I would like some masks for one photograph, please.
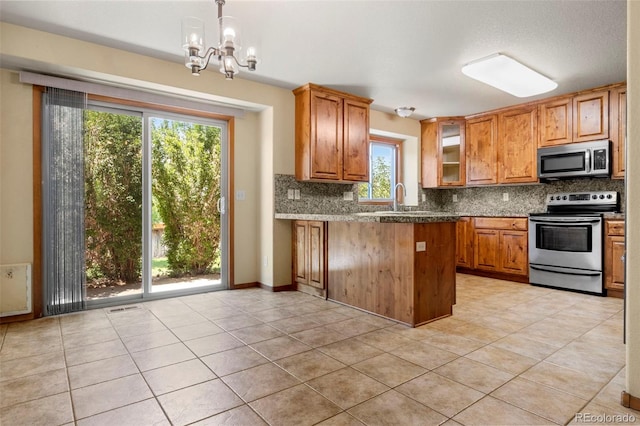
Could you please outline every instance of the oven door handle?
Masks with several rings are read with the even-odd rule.
[[[575,219],[561,220],[555,219],[549,220],[529,218],[531,219],[528,219],[532,222],[551,224],[568,225],[577,224],[600,223],[601,219]]]
[[[563,274],[568,275],[589,276],[599,276],[602,274],[600,273],[584,273],[572,272],[553,270],[545,268],[542,268],[530,265],[530,268],[533,269],[541,271],[548,272]]]

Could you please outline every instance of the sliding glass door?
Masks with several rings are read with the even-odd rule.
[[[85,136],[84,155],[85,250],[86,294],[87,300],[97,300],[120,296],[140,295],[142,291],[143,243],[143,118],[141,113],[95,106],[85,111],[84,132]]]
[[[158,297],[227,288],[227,224],[225,206],[225,196],[227,192],[227,166],[226,162],[227,130],[226,122],[140,110],[122,110],[106,104],[90,103],[85,115],[85,253],[87,298],[90,304],[103,304],[129,299]]]
[[[151,238],[147,245],[149,252],[147,258],[151,260],[151,293],[207,287],[224,287],[227,272],[225,267],[226,225],[225,203],[226,167],[222,160],[226,144],[226,128],[219,123],[204,123],[177,117],[165,117],[148,118],[151,146]]]

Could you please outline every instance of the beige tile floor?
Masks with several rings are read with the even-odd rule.
[[[414,329],[350,308],[295,292],[273,293],[258,289],[217,292],[130,305],[124,310],[103,309],[0,326],[0,425],[219,425],[364,425],[519,425],[579,423],[601,419],[611,424],[615,414],[630,414],[631,423],[640,424],[640,413],[624,409],[618,402],[624,386],[625,356],[622,341],[622,300],[589,296],[458,274],[457,304],[451,317]]]

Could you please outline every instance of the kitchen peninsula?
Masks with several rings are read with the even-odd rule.
[[[276,219],[294,219],[293,245],[294,271],[293,279],[304,287],[309,283],[330,300],[346,304],[413,326],[417,326],[452,314],[452,306],[455,302],[455,235],[458,216],[446,213],[424,212],[374,212],[335,215],[297,214],[276,214]],[[304,227],[318,230],[315,234],[311,231],[304,233]],[[313,246],[305,252],[305,246]]]

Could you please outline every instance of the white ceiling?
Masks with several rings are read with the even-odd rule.
[[[260,39],[260,62],[255,73],[244,71],[236,78],[245,78],[291,89],[310,82],[374,99],[373,109],[392,112],[398,106],[415,106],[417,118],[469,114],[626,80],[626,1],[615,0],[443,1],[330,1],[262,1],[228,0],[223,12],[241,20],[245,41],[252,33]],[[213,1],[59,1],[1,1],[0,20],[177,62],[184,61],[180,45],[181,21],[184,16],[197,16],[204,20],[209,41],[215,33],[217,9]],[[464,76],[460,70],[463,64],[498,52],[509,55],[557,82],[559,87],[550,93],[530,98],[517,98]]]

